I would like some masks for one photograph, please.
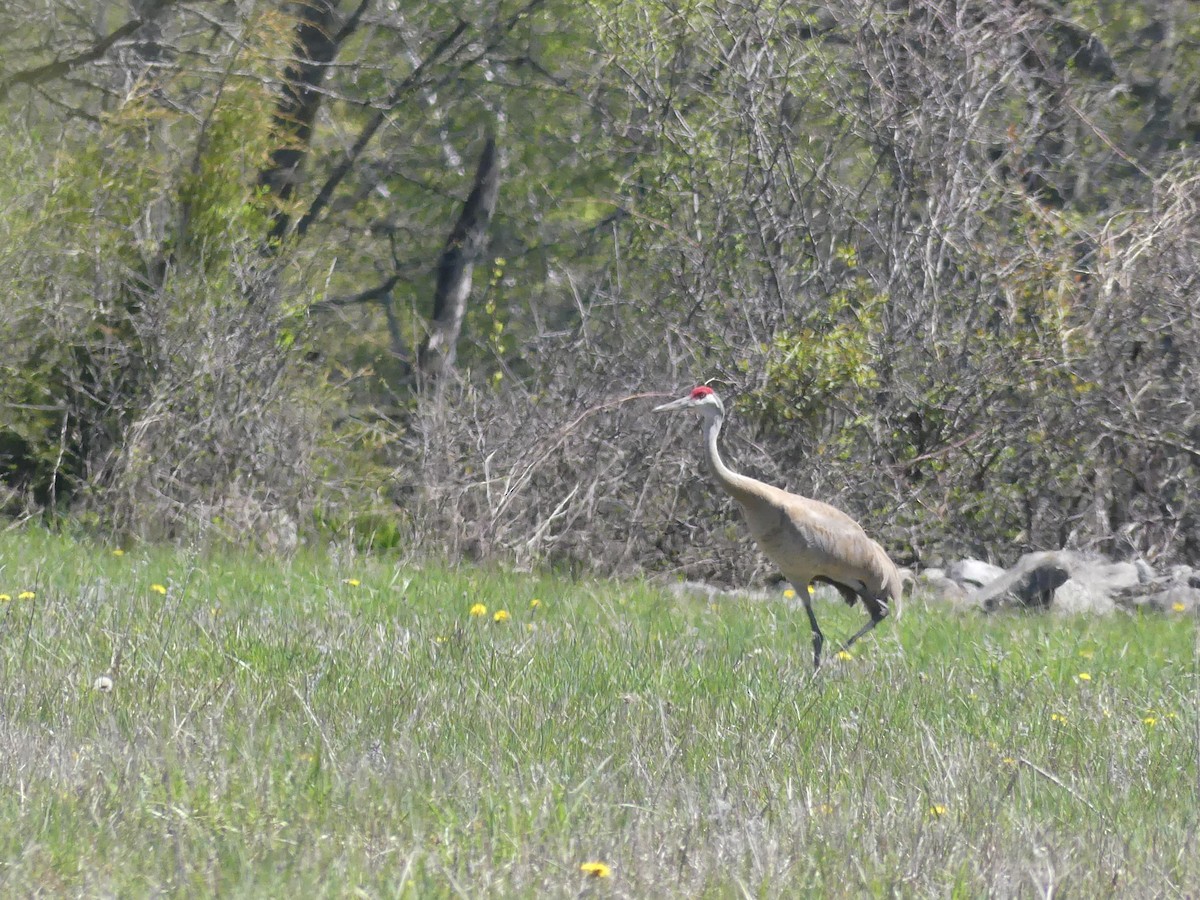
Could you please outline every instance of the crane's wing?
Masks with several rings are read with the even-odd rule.
[[[867,535],[860,525],[846,513],[828,504],[763,484],[752,499],[740,500],[752,532],[765,553],[798,588],[818,577],[872,597],[899,598],[901,590],[900,576],[895,566],[881,546]]]

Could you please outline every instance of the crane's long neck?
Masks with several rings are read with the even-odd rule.
[[[713,475],[725,490],[736,499],[741,501],[753,492],[752,487],[754,480],[733,471],[722,460],[718,445],[718,438],[723,422],[723,415],[718,411],[704,416],[702,425],[705,455]]]

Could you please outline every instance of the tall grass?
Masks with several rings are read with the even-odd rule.
[[[4,894],[293,896],[774,896],[1183,895],[1199,887],[1197,627],[1191,618],[1118,615],[1101,619],[959,614],[913,601],[845,659],[812,676],[807,622],[788,602],[720,602],[676,597],[648,585],[569,581],[469,568],[416,567],[349,555],[301,556],[288,562],[160,549],[113,550],[28,530],[0,536],[0,654],[0,887]],[[862,613],[829,602],[818,609],[828,635],[848,634]],[[594,860],[610,867],[609,877],[588,876],[579,867]]]

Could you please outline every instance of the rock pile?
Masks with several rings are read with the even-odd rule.
[[[990,612],[1008,607],[1050,610],[1066,613],[1108,613],[1117,608],[1146,608],[1175,613],[1200,611],[1200,571],[1187,566],[1174,566],[1159,574],[1144,560],[1120,562],[1067,550],[1026,553],[1008,570],[978,560],[964,559],[943,568],[924,569],[914,578],[918,592],[964,607]]]

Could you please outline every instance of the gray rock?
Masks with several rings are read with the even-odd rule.
[[[973,592],[966,599],[966,603],[990,612],[1009,605],[1046,609],[1050,607],[1055,591],[1069,579],[1074,554],[1064,551],[1046,551],[1025,555],[999,578]]]
[[[1069,613],[1109,613],[1115,608],[1117,597],[1141,584],[1141,572],[1136,564],[1091,557],[1067,550],[1028,553],[1002,576],[968,596],[965,603],[990,611],[1011,605]]]
[[[956,605],[961,603],[967,595],[967,590],[958,582],[948,577],[944,569],[938,568],[928,568],[920,572],[914,579],[916,593],[920,596],[937,601],[949,602]]]
[[[1196,614],[1200,609],[1200,589],[1184,584],[1176,584],[1164,589],[1125,597],[1126,605],[1136,608],[1146,608],[1161,612],[1171,612]]]
[[[1167,572],[1167,578],[1173,583],[1187,583],[1193,586],[1200,586],[1192,583],[1196,576],[1196,571],[1191,567],[1186,565],[1178,564],[1170,567]]]
[[[1143,559],[1139,558],[1133,562],[1138,571],[1139,583],[1151,583],[1157,576],[1155,570]]]
[[[1118,604],[1131,609],[1152,609],[1157,611],[1195,613],[1200,612],[1200,572],[1186,565],[1174,565],[1163,574],[1127,587],[1119,592],[1115,599]]]
[[[998,566],[981,560],[968,558],[952,563],[945,572],[946,577],[968,590],[972,590],[983,587],[997,580],[1005,574],[1005,570]]]
[[[1115,598],[1119,593],[1140,584],[1142,576],[1136,564],[1131,562],[1115,562],[1080,557],[1070,571],[1070,579],[1055,594],[1054,605],[1055,611],[1107,613],[1113,611],[1116,605]]]

